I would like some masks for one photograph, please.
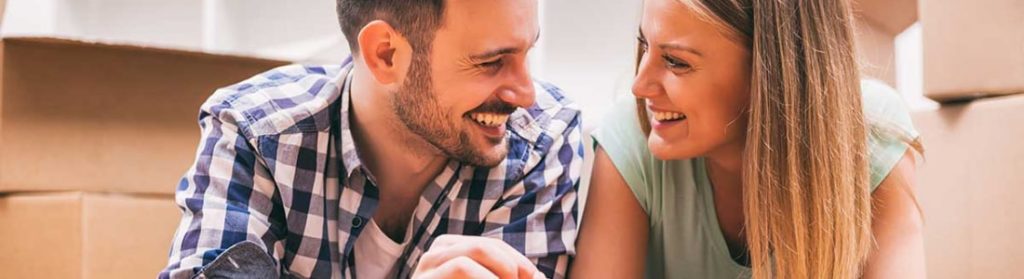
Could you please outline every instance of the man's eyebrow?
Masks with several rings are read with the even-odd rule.
[[[520,52],[520,48],[516,47],[505,47],[500,49],[492,50],[479,54],[475,54],[470,56],[471,59],[477,61],[486,60],[503,55],[516,53]]]
[[[471,55],[470,58],[477,61],[484,60],[488,60],[495,57],[508,54],[512,54],[522,52],[526,50],[519,47],[505,47],[497,49],[488,51],[483,53]],[[536,44],[540,37],[540,32],[538,31],[536,36],[533,40],[530,45],[527,49],[532,48]]]

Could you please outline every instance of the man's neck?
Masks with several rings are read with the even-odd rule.
[[[385,89],[377,87],[369,74],[356,71],[351,81],[351,109],[348,116],[351,124],[351,132],[361,161],[374,176],[381,193],[381,199],[399,202],[415,201],[420,195],[425,186],[443,169],[448,160],[444,153],[407,129],[393,112],[386,95]]]

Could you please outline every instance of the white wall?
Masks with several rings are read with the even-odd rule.
[[[343,41],[336,13],[334,0],[316,0],[296,1],[287,3],[274,0],[206,0],[205,45],[208,50],[236,53],[244,53],[290,60],[304,60],[328,48],[341,47],[341,52],[348,53],[347,45],[339,42]],[[325,62],[340,62],[345,56],[325,60],[334,60]]]
[[[585,125],[592,125],[598,122],[615,97],[628,94],[633,75],[636,46],[635,40],[640,14],[640,1],[605,0],[577,1],[555,1],[544,1],[544,25],[541,31],[545,41],[537,51],[542,53],[544,61],[538,63],[538,77],[552,82],[562,87],[585,109],[584,115]]]
[[[53,36],[206,51],[300,61],[331,48],[341,39],[333,0],[307,0],[290,3],[268,0],[13,0],[8,0],[2,30],[3,36]],[[347,47],[342,42],[340,51],[347,52]]]
[[[1,27],[4,35],[14,35],[44,33],[54,33],[56,24],[56,9],[55,4],[56,0],[37,0],[33,1],[19,0],[8,0],[4,12],[5,13]]]
[[[895,51],[896,63],[896,86],[898,91],[902,94],[912,110],[933,110],[939,107],[938,103],[923,96],[923,60],[922,47],[923,41],[921,29],[921,25],[919,22],[912,25],[896,37],[895,41],[896,47]]]

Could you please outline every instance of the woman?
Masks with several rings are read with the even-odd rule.
[[[593,136],[597,146],[594,170],[571,275],[580,278],[767,278],[924,278],[922,217],[913,196],[914,159],[908,145],[920,151],[917,134],[898,95],[879,83],[859,83],[847,0],[645,0],[640,30],[638,68],[631,98],[619,104]]]

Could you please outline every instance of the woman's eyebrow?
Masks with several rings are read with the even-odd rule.
[[[676,43],[661,43],[657,46],[663,50],[673,50],[689,52],[701,57],[703,57],[702,53],[696,49],[691,47]],[[647,38],[644,33],[642,26],[638,30],[638,35],[640,40],[647,42]]]
[[[691,47],[679,44],[673,43],[662,43],[657,46],[663,50],[673,50],[684,51],[692,53],[698,56],[704,57],[703,56],[703,54],[699,51]]]

